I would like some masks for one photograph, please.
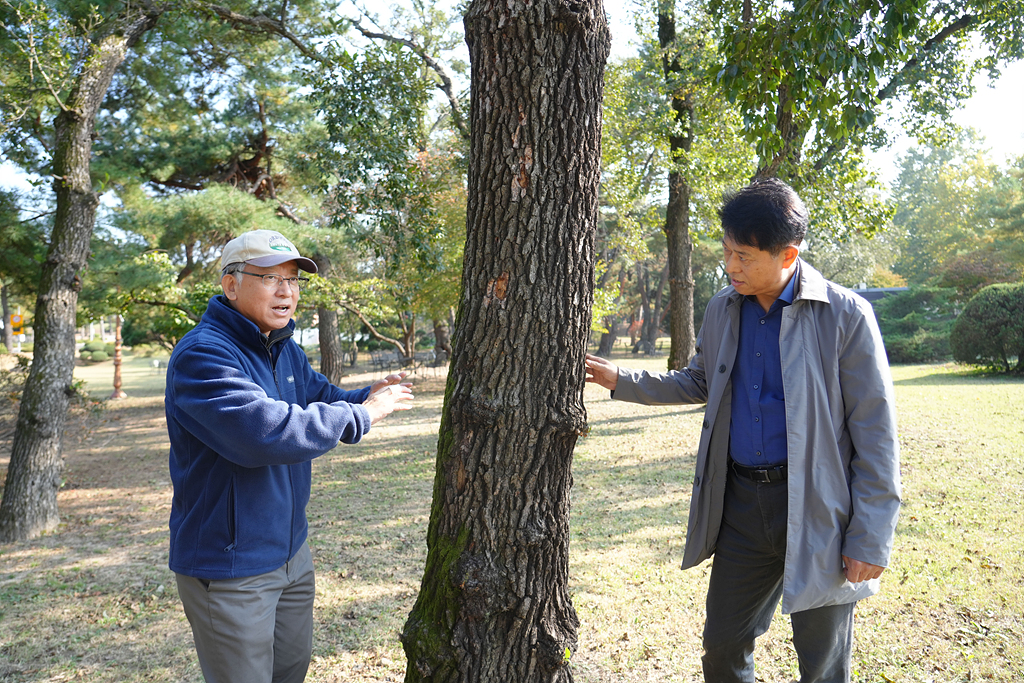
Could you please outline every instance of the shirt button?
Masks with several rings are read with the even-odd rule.
[[[754,422],[759,422],[759,417],[754,417]]]
[[[762,354],[760,352],[756,352],[756,357],[761,357]]]
[[[761,452],[760,451],[756,451],[755,453],[757,456],[761,456]]]
[[[719,373],[724,373],[726,370],[726,365],[722,364],[723,365],[720,365],[718,369]]]
[[[762,319],[759,321],[761,322],[759,323],[763,325],[766,324],[766,320]]]
[[[695,486],[699,486],[700,484],[700,477],[695,477],[693,480],[693,485]]]
[[[709,422],[706,420],[704,420],[703,423],[703,427],[704,429],[708,429],[709,427]]]
[[[758,390],[759,389],[759,385],[754,385],[753,388],[754,390]]]

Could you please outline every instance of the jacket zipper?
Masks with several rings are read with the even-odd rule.
[[[296,496],[295,492],[291,466],[287,466],[286,470],[289,481],[289,489],[291,493],[292,501],[292,508],[290,518],[288,559],[294,555],[294,546],[293,548],[296,506],[295,505]],[[290,339],[293,335],[289,335],[279,337],[273,340],[268,339],[264,347],[268,355],[272,371],[273,380],[279,396],[282,394],[281,389],[278,383],[276,368],[276,362],[273,356],[272,347],[283,340]]]

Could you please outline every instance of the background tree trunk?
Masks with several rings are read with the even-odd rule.
[[[114,315],[114,332],[115,336],[113,362],[114,369],[113,386],[113,391],[109,398],[116,400],[127,398],[127,394],[122,389],[122,363],[123,359],[122,348],[123,344],[122,335],[122,317],[119,313]]]
[[[452,350],[449,327],[446,320],[436,318],[432,320],[435,338],[435,344],[434,348],[435,356],[439,360],[442,356],[449,360],[452,355]]]
[[[586,423],[582,400],[584,352],[590,326],[593,289],[603,70],[610,43],[601,0],[512,0],[499,3],[475,0],[464,17],[472,67],[471,147],[463,291],[439,439],[434,497],[427,539],[428,554],[420,595],[401,636],[409,660],[405,681],[455,682],[572,681],[568,664],[576,645],[577,618],[568,591],[569,498],[572,451]]]
[[[689,234],[691,189],[688,176],[677,165],[685,161],[692,147],[695,111],[692,97],[682,81],[685,75],[676,52],[675,0],[660,0],[658,14],[659,44],[663,52],[663,71],[673,110],[677,133],[670,135],[670,153],[674,166],[668,177],[669,193],[664,230],[666,236],[670,294],[669,300],[670,334],[671,341],[668,362],[668,370],[678,370],[684,368],[695,351],[694,305],[693,301],[694,285],[691,268],[692,242]]]
[[[597,355],[603,357],[607,357],[612,351],[617,340],[617,336],[616,332],[617,326],[617,322],[614,316],[610,316],[604,319],[604,324],[609,330],[601,335],[597,351]]]
[[[341,343],[337,309],[321,305],[317,307],[319,344],[320,350],[320,371],[332,384],[339,385],[345,375],[344,360],[344,353]],[[312,257],[317,266],[319,274],[326,278],[330,277],[332,266],[329,258],[325,255],[318,253]]]
[[[90,178],[92,139],[96,115],[117,69],[140,36],[154,26],[161,10],[143,11],[133,5],[122,14],[110,31],[94,41],[64,107],[55,120],[53,169],[56,209],[53,232],[41,272],[33,326],[35,334],[33,361],[23,392],[0,513],[0,542],[23,540],[55,528],[59,522],[56,497],[62,467],[61,448],[73,373],[75,345],[74,339],[77,299],[82,284],[78,273],[85,268],[98,200]]]
[[[2,342],[6,348],[6,353],[13,353],[13,345],[14,341],[10,319],[11,314],[8,296],[8,287],[4,284],[0,284],[0,310],[2,310],[3,320],[3,337]]]

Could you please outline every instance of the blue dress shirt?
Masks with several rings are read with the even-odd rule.
[[[782,309],[792,303],[798,275],[795,271],[782,293],[766,313],[754,296],[745,297],[741,305],[739,340],[736,360],[732,373],[732,397],[730,431],[730,455],[738,464],[750,467],[767,467],[784,464],[788,461],[785,399],[781,365],[780,340]]]

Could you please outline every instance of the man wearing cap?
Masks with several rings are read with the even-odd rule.
[[[781,180],[756,181],[727,200],[721,210],[725,270],[732,282],[709,302],[693,356],[685,369],[661,374],[621,369],[601,358],[587,355],[587,380],[611,390],[613,399],[648,404],[707,403],[693,483],[683,568],[692,567],[714,555],[707,597],[703,666],[705,681],[754,683],[754,640],[767,630],[780,599],[783,613],[790,614],[801,683],[843,683],[850,680],[854,603],[875,593],[891,552],[900,499],[898,448],[893,390],[884,348],[870,304],[850,291],[830,282],[798,256],[808,225],[808,213],[798,195]]]
[[[203,675],[208,682],[289,683],[304,681],[311,655],[314,577],[305,510],[310,494],[311,461],[342,443],[356,443],[374,424],[396,410],[408,409],[412,387],[397,373],[357,391],[342,391],[313,370],[301,348],[292,340],[294,314],[303,282],[300,270],[315,274],[317,267],[278,232],[257,229],[229,241],[221,255],[223,294],[212,297],[200,323],[179,341],[167,366],[165,405],[170,444],[170,472],[173,485],[169,562],[193,635]]]

